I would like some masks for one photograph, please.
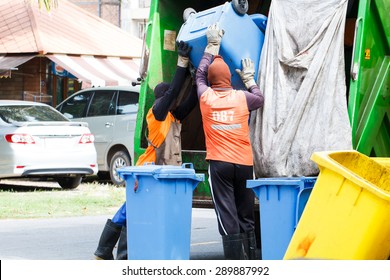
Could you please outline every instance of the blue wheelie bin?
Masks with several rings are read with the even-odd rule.
[[[247,181],[247,188],[252,188],[259,200],[261,242],[262,260],[282,260],[293,235],[296,227],[308,200],[317,178],[318,177],[281,177],[279,178],[264,178]]]
[[[190,256],[190,248],[192,204],[193,191],[199,183],[204,180],[204,174],[196,174],[192,164],[183,164],[182,166],[160,165],[148,164],[150,165],[124,167],[117,170],[119,175],[126,181],[126,205],[128,260],[188,260]],[[138,187],[135,191],[134,186],[137,179],[138,183]]]
[[[259,67],[261,51],[263,44],[267,18],[260,14],[255,14],[250,16],[246,13],[242,14],[236,12],[231,2],[226,3],[200,12],[190,14],[188,18],[181,27],[176,41],[186,41],[192,48],[190,55],[190,60],[196,69],[202,57],[207,43],[206,31],[209,26],[214,23],[218,23],[220,28],[225,31],[221,44],[220,54],[228,65],[232,76],[232,85],[237,89],[244,89],[245,87],[235,69],[241,69],[241,59],[245,58],[249,58],[254,62],[255,68],[255,77],[257,77]]]

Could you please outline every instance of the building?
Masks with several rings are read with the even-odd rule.
[[[142,40],[132,35],[118,27],[86,11],[66,0],[58,0],[58,6],[49,13],[44,9],[39,9],[37,1],[14,0],[12,1],[0,1],[0,99],[20,99],[40,101],[56,105],[72,93],[84,87],[111,85],[123,85],[130,84],[138,78],[139,62],[142,50]]]
[[[99,17],[119,27],[129,33],[141,39],[144,39],[145,28],[148,20],[150,4],[151,0],[69,0],[74,4]]]

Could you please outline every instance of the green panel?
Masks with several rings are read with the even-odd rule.
[[[357,17],[355,39],[348,108],[352,129],[352,135],[354,148],[363,153],[369,156],[384,157],[390,157],[390,127],[389,123],[390,111],[390,18],[390,1],[386,0],[361,0],[359,4],[358,19]]]

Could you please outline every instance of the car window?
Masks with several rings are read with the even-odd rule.
[[[53,108],[45,106],[33,105],[10,105],[8,106],[0,106],[0,116],[2,120],[8,123],[19,122],[38,122],[45,121],[43,122],[56,121],[67,121],[69,120]]]
[[[78,94],[70,98],[66,101],[63,104],[61,109],[60,110],[65,116],[71,119],[76,118],[81,118],[85,116],[85,112],[86,112],[89,101],[90,100],[93,93],[93,91],[89,91],[91,92],[86,92]]]
[[[138,111],[138,103],[139,95],[137,92],[121,91],[120,90],[119,95],[117,113],[118,115],[125,114],[133,113]]]
[[[100,91],[96,91],[91,102],[87,115],[88,117],[97,116],[114,115],[116,110],[116,91],[110,90],[104,90]]]

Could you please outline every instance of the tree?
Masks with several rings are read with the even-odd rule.
[[[57,7],[58,3],[58,0],[38,0],[39,6],[40,10],[41,9],[43,5],[44,5],[47,11],[51,11],[51,9]]]

